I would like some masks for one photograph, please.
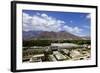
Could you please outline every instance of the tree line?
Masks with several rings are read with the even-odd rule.
[[[85,44],[89,44],[90,46],[91,42],[90,40],[33,40],[27,41],[23,40],[23,47],[27,47],[36,46],[48,46],[52,44],[50,43],[72,43],[80,45]]]

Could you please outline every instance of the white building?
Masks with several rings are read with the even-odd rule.
[[[66,48],[79,47],[79,45],[71,43],[51,43],[51,46],[54,47]]]
[[[57,61],[55,57],[53,56],[55,55],[49,55],[48,57],[50,61]]]
[[[60,61],[67,59],[66,58],[64,55],[57,51],[54,51],[53,53],[57,60]]]
[[[70,55],[72,58],[76,58],[80,56],[82,54],[80,52],[76,50],[72,50],[70,53]]]
[[[44,54],[37,54],[39,55],[35,55],[30,58],[30,62],[41,62],[42,61],[42,57],[44,57]]]

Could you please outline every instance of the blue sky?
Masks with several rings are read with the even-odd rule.
[[[68,12],[62,12],[48,11],[44,11],[28,10],[23,10],[23,30],[26,31],[56,31],[54,32],[64,31],[69,32],[76,35],[81,36],[90,36],[90,25],[91,27],[90,19],[91,21],[90,14],[88,13],[84,13]]]

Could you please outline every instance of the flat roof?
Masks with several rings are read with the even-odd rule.
[[[79,45],[71,43],[51,43],[51,46],[64,47],[78,47]]]
[[[45,55],[43,54],[39,54],[32,56],[33,57],[43,57]]]
[[[53,61],[57,61],[55,57],[53,56],[55,55],[49,55],[49,58]]]
[[[57,51],[54,51],[53,53],[55,56],[57,60],[63,60],[67,58],[64,56],[64,55]]]

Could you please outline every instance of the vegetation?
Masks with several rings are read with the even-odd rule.
[[[90,46],[91,42],[90,40],[35,40],[25,41],[24,39],[23,43],[23,47],[27,47],[36,46],[48,46],[52,44],[50,43],[72,43],[80,45],[85,44],[89,44]]]

